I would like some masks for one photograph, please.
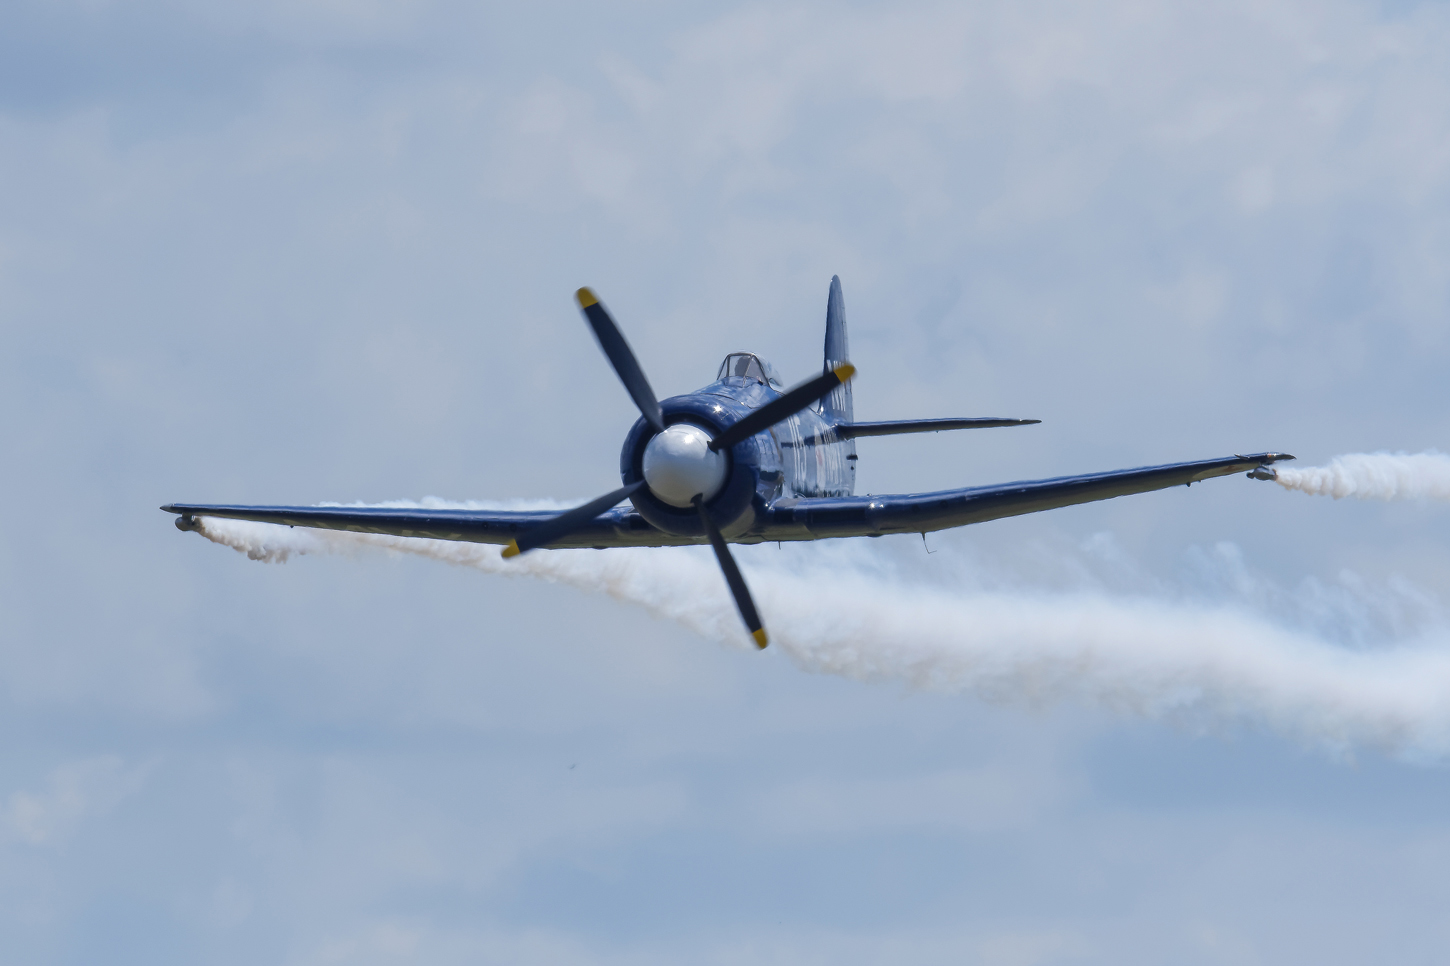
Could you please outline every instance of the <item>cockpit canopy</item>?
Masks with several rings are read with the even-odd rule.
[[[753,353],[737,352],[726,356],[717,375],[717,380],[723,380],[729,377],[743,378],[767,385],[780,385],[772,367]]]

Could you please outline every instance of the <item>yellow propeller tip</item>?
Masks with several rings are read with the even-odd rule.
[[[853,377],[856,372],[856,367],[849,363],[843,363],[832,370],[833,374],[843,383]]]
[[[590,288],[586,287],[581,287],[576,293],[576,298],[581,308],[587,308],[594,305],[599,301]]]
[[[516,540],[511,540],[509,544],[502,550],[502,557],[506,559],[519,555],[521,553]]]
[[[763,649],[767,647],[768,643],[768,636],[763,628],[755,631],[751,635],[759,649]]]

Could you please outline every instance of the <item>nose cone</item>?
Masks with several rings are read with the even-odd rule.
[[[697,494],[707,501],[715,496],[726,482],[727,458],[724,453],[711,451],[708,446],[712,438],[704,428],[688,423],[675,423],[652,438],[645,448],[642,468],[645,481],[651,492],[663,502],[679,507],[689,507]]]

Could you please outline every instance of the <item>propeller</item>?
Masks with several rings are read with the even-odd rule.
[[[661,408],[636,358],[615,322],[588,286],[577,290],[576,298],[601,348],[647,422],[659,433],[665,429]]]
[[[578,289],[577,300],[601,348],[645,420],[658,434],[665,431],[662,409],[631,348],[611,316],[588,287]],[[800,384],[723,431],[708,444],[712,453],[724,450],[784,420],[821,399],[854,375],[855,367],[844,362],[824,374]],[[512,540],[501,554],[507,559],[554,542],[586,526],[603,512],[625,500],[646,484],[641,480],[569,510],[534,527]],[[690,502],[696,509],[745,626],[760,649],[767,647],[768,638],[748,589],[720,531],[705,509],[703,494],[696,494]]]
[[[764,649],[768,643],[768,638],[746,584],[720,531],[709,515],[700,497],[696,496],[692,502],[696,508],[742,619],[759,649]]]
[[[606,510],[622,502],[644,485],[644,481],[638,481],[561,514],[530,529],[510,543],[502,552],[503,557],[508,558],[548,544],[584,526]]]

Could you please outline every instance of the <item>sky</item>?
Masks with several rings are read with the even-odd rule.
[[[1026,428],[861,441],[859,492],[920,491],[1277,449],[1316,467],[1344,453],[1444,450],[1450,430],[1442,378],[1450,359],[1450,6],[1432,2],[773,3],[126,2],[11,0],[0,13],[0,734],[0,949],[22,964],[762,964],[1441,963],[1450,895],[1450,517],[1437,503],[1335,500],[1238,478],[933,534],[737,552],[779,646],[749,650],[705,549],[561,556],[523,568],[357,543],[265,562],[175,530],[160,503],[585,499],[617,487],[618,448],[637,414],[572,305],[574,289],[592,285],[618,319],[661,397],[704,386],[727,351],[757,351],[791,383],[818,371],[829,278],[844,283],[858,419],[1002,416],[1043,420]]]

